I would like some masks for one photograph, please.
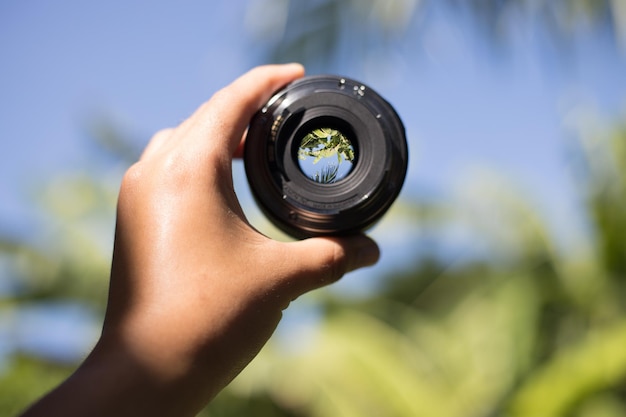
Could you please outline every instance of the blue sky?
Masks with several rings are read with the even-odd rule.
[[[0,4],[0,58],[2,62],[0,82],[0,129],[4,151],[0,168],[3,224],[23,223],[20,213],[23,203],[28,201],[27,189],[59,173],[83,169],[91,163],[86,142],[86,124],[90,116],[103,114],[145,142],[158,129],[177,124],[214,91],[250,66],[246,59],[243,34],[232,29],[232,22],[240,19],[241,10],[215,3],[183,1],[169,4],[154,2],[123,2],[39,1],[29,2],[5,1]]]
[[[0,4],[0,133],[3,147],[0,163],[0,232],[36,239],[40,226],[34,204],[35,194],[60,175],[92,170],[103,161],[90,144],[87,127],[92,117],[106,117],[142,147],[155,131],[178,124],[212,93],[255,64],[264,63],[261,52],[266,45],[258,39],[257,26],[276,13],[249,12],[251,4],[261,1],[215,2],[192,0],[165,2],[112,0],[107,2],[3,0]],[[352,45],[358,34],[358,22],[347,29],[357,31],[342,42],[337,59],[312,71],[339,74],[366,82],[394,105],[406,125],[410,151],[409,171],[402,197],[432,195],[446,199],[458,192],[476,171],[489,170],[511,179],[538,201],[553,226],[561,232],[576,228],[576,197],[566,150],[574,136],[567,122],[581,109],[609,121],[624,115],[626,92],[626,60],[606,37],[579,35],[564,53],[564,45],[550,42],[536,26],[513,22],[509,39],[501,49],[494,48],[470,23],[443,10],[436,10],[420,25],[397,37],[392,46],[381,52],[381,45],[373,40],[371,48]],[[247,192],[240,163],[234,173],[245,210],[259,216]],[[382,250],[392,253],[407,242],[397,234],[386,241]],[[373,234],[388,235],[383,226]],[[388,255],[390,265],[399,261]]]
[[[217,89],[259,61],[255,36],[245,25],[248,2],[212,2],[188,0],[179,2],[119,1],[88,3],[75,0],[22,2],[6,0],[0,4],[0,133],[3,145],[0,167],[0,185],[2,228],[20,231],[32,221],[23,211],[29,207],[33,185],[41,185],[58,173],[84,169],[94,163],[86,138],[86,124],[92,115],[105,115],[128,131],[141,145],[158,129],[175,125]],[[411,147],[411,159],[406,194],[418,189],[445,195],[475,167],[492,168],[520,182],[554,207],[568,200],[571,185],[564,150],[568,135],[563,123],[569,111],[582,106],[596,108],[600,116],[620,115],[626,95],[626,63],[604,38],[582,39],[565,58],[536,31],[516,27],[504,53],[494,52],[484,41],[469,35],[466,27],[442,13],[432,17],[419,34],[408,32],[382,66],[374,57],[359,61],[334,63],[322,71],[339,73],[367,82],[395,105],[406,124]]]
[[[142,146],[157,130],[177,124],[215,91],[255,64],[261,63],[259,50],[263,47],[248,23],[247,1],[215,2],[192,0],[162,2],[109,0],[105,2],[2,0],[0,8],[0,232],[18,236],[37,236],[37,213],[33,209],[33,193],[59,175],[87,171],[101,162],[87,138],[87,124],[92,116],[106,116]],[[493,170],[514,180],[539,200],[546,214],[560,231],[575,226],[575,194],[566,149],[573,136],[567,122],[582,109],[600,119],[613,120],[624,115],[626,100],[626,59],[603,36],[580,36],[567,54],[531,27],[512,27],[510,42],[498,53],[463,21],[441,12],[430,16],[423,28],[408,31],[381,60],[374,51],[354,59],[339,60],[316,70],[360,79],[393,103],[406,125],[410,148],[409,173],[402,197],[451,195],[477,170]],[[384,224],[373,232],[382,238],[383,259],[375,274],[402,261],[401,247],[411,240],[411,230],[396,224],[385,229]],[[242,164],[237,164],[235,176],[240,188],[245,189]],[[255,211],[249,197],[243,195],[247,210]]]

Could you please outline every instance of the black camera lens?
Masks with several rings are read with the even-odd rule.
[[[310,76],[295,81],[276,93],[252,119],[247,134],[244,156],[245,169],[253,195],[266,216],[280,229],[297,238],[325,235],[345,235],[365,230],[379,219],[389,208],[400,192],[407,171],[408,153],[404,127],[393,107],[374,91],[357,81],[334,76]]]

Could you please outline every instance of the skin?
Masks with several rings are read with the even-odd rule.
[[[273,333],[286,307],[300,295],[338,280],[346,272],[376,263],[380,254],[377,245],[364,234],[343,238],[316,238],[287,243],[274,241],[259,233],[247,222],[234,191],[232,179],[232,159],[241,156],[244,134],[249,120],[276,89],[304,75],[303,67],[296,64],[257,67],[218,92],[177,128],[160,131],[152,138],[139,161],[130,168],[124,178],[120,190],[108,305],[101,337],[93,351],[70,378],[26,411],[22,416],[194,416],[250,362]]]

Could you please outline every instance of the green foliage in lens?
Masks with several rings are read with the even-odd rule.
[[[344,160],[350,162],[354,161],[354,150],[350,141],[338,130],[327,128],[320,128],[314,130],[305,136],[302,141],[298,153],[298,158],[303,161],[308,157],[314,157],[313,164],[317,164],[320,160],[337,155],[337,164],[341,164]]]

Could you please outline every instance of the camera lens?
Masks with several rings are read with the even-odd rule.
[[[261,209],[276,226],[296,238],[324,235],[345,235],[365,230],[379,219],[389,208],[399,193],[406,174],[408,155],[404,126],[392,106],[370,88],[354,80],[332,76],[311,76],[295,81],[276,93],[260,111],[255,114],[250,123],[244,153],[245,170],[252,192]]]

